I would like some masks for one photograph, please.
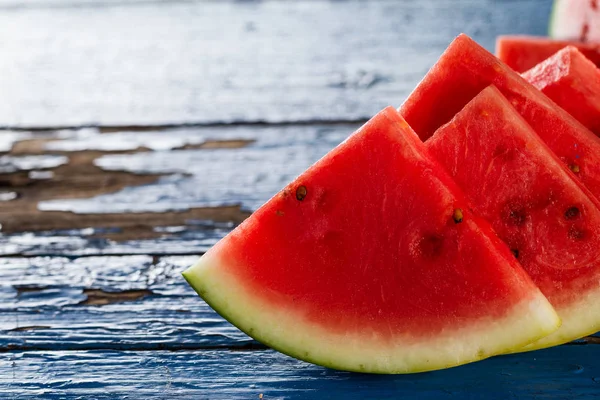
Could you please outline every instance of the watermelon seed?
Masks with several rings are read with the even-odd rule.
[[[576,164],[570,164],[569,166],[570,170],[574,173],[579,173],[580,171],[580,167]]]
[[[453,219],[455,223],[458,223],[462,222],[463,218],[463,214],[462,209],[458,208],[456,210],[455,208],[453,215]]]
[[[571,220],[576,218],[578,217],[580,213],[579,209],[575,206],[571,206],[573,207],[568,208],[565,213],[565,217],[567,220]]]
[[[301,186],[299,186],[296,191],[296,196],[297,200],[301,201],[305,198],[307,194],[307,190],[305,186],[303,185]]]
[[[514,257],[518,259],[519,257],[519,250],[517,249],[511,249],[512,254],[513,252]]]

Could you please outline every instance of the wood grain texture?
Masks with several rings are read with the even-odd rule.
[[[338,123],[276,126],[249,126],[202,128],[181,128],[164,131],[120,131],[108,133],[92,129],[8,136],[0,146],[0,152],[4,148],[6,165],[5,183],[0,188],[17,197],[0,203],[0,219],[5,235],[0,237],[0,254],[94,254],[133,253],[172,254],[204,251],[293,178],[358,128],[357,124]],[[31,170],[49,172],[53,175],[43,180],[27,178]],[[70,164],[53,166],[59,162]],[[126,183],[137,186],[122,187]]]
[[[399,105],[456,33],[466,32],[491,49],[497,33],[544,34],[550,0],[337,1],[249,1],[71,0],[0,0],[0,43],[6,57],[0,57],[0,126],[16,128],[0,132],[0,173],[6,178],[0,186],[0,224],[10,208],[14,214],[0,240],[0,398],[15,399],[153,399],[176,398],[217,399],[276,399],[367,399],[418,398],[423,399],[600,398],[599,340],[595,338],[538,352],[499,357],[450,370],[406,376],[373,376],[332,371],[295,360],[264,348],[214,313],[179,276],[180,272],[235,226],[243,216],[217,218],[210,214],[195,214],[171,220],[165,211],[179,212],[201,207],[231,206],[250,212],[354,130],[361,122],[388,104]],[[83,189],[101,187],[101,196],[76,198],[60,192],[36,194],[36,181],[66,166],[71,158],[90,157],[99,180],[78,180]],[[151,176],[144,186],[123,188],[108,178],[118,173],[132,178],[127,185],[137,185],[141,176]],[[17,218],[16,199],[34,204],[41,232],[36,232],[32,209]],[[126,228],[103,223],[102,214],[116,218],[125,213]],[[131,228],[142,218],[152,235]],[[11,179],[15,176],[25,183],[22,190]],[[126,229],[133,229],[138,236],[125,236]]]
[[[176,257],[125,256],[121,257],[92,257],[77,258],[53,257],[13,258],[0,259],[0,325],[0,352],[15,350],[105,350],[110,349],[133,350],[232,348],[256,347],[257,343],[219,316],[202,301],[180,276],[181,272],[196,260],[196,256]]]
[[[203,122],[288,121],[342,119],[352,120],[368,118],[387,105],[398,105],[422,77],[454,36],[465,31],[492,50],[496,34],[509,33],[545,34],[551,0],[499,1],[495,0],[363,1],[252,1],[180,1],[174,2],[55,0],[51,1],[6,1],[0,15],[0,46],[5,56],[0,58],[0,91],[6,100],[0,103],[0,126],[50,126]]]
[[[272,351],[191,351],[169,352],[70,351],[16,352],[4,354],[0,362],[0,392],[17,399],[28,398],[64,399],[86,398],[101,399],[154,399],[177,398],[204,399],[259,399],[262,393],[264,399],[510,399],[588,399],[600,397],[600,372],[597,367],[597,361],[600,356],[600,346],[563,346],[524,355],[503,356],[448,370],[404,376],[380,376],[333,371],[298,361]]]
[[[70,259],[62,257],[7,258],[0,261],[0,352],[11,350],[102,350],[111,349],[132,350],[229,348],[243,348],[248,345],[257,346],[255,342],[220,317],[201,300],[179,274],[198,258],[194,256],[180,257],[127,256],[123,257],[89,257]]]

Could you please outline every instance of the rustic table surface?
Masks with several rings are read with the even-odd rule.
[[[600,395],[600,339],[590,338],[544,351],[500,357],[444,371],[404,376],[377,376],[338,372],[297,361],[268,349],[241,333],[213,312],[180,277],[181,271],[288,181],[349,135],[357,126],[386,105],[399,105],[456,34],[464,31],[492,50],[495,36],[502,33],[545,33],[550,0],[294,1],[8,0],[0,0],[0,153],[0,391],[0,398],[220,399],[335,398],[343,399],[428,398],[588,398]]]

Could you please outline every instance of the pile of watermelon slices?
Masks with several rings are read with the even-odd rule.
[[[600,66],[600,2],[596,0],[554,0],[552,12],[549,24],[549,37],[544,37],[521,35],[513,35],[501,36],[497,39],[496,48],[496,55],[510,67],[520,73],[527,71],[565,47],[572,46],[576,48],[595,65]]]
[[[596,134],[600,107],[596,92],[583,113],[571,115],[557,104],[586,93],[574,85],[560,83],[564,76],[589,76],[598,70],[572,47],[522,76],[465,35],[458,36],[399,109],[387,107],[283,189],[184,272],[184,277],[205,301],[230,322],[250,336],[292,357],[336,369],[376,373],[407,373],[447,368],[501,354],[547,348],[600,331],[600,139]]]

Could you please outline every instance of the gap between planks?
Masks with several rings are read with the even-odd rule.
[[[57,350],[55,345],[42,346],[12,345],[0,348],[0,354],[23,352],[41,352],[54,351],[69,352],[92,351],[107,351],[130,352],[148,352],[159,351],[178,352],[201,351],[218,351],[241,352],[250,352],[271,350],[271,348],[258,342],[236,345],[199,345],[191,343],[175,343],[171,344],[167,343],[153,344],[145,346],[135,346],[129,345],[117,346],[113,345],[99,346],[91,346],[85,345]]]
[[[96,129],[101,133],[128,132],[147,132],[188,128],[209,128],[232,127],[286,127],[301,126],[324,125],[328,126],[341,125],[348,125],[363,124],[369,120],[366,118],[356,118],[352,119],[317,119],[295,120],[282,121],[252,120],[200,122],[169,123],[163,124],[148,124],[106,125],[93,124],[42,126],[12,126],[8,125],[0,126],[0,131],[43,133],[67,130]]]
[[[140,256],[147,256],[160,258],[165,257],[195,256],[199,257],[203,255],[206,252],[189,252],[184,251],[180,252],[171,253],[155,252],[146,252],[142,253],[136,252],[120,252],[101,254],[102,253],[79,254],[55,253],[24,253],[26,254],[17,253],[9,254],[11,253],[0,254],[0,259],[22,258],[27,259],[31,259],[43,257],[58,258],[64,258],[70,260],[70,261],[82,258],[99,257],[117,257]]]
[[[101,345],[84,345],[57,349],[54,345],[39,346],[17,345],[11,344],[5,347],[0,348],[0,354],[20,352],[39,352],[54,351],[69,352],[92,351],[144,352],[161,351],[176,352],[205,351],[253,352],[272,350],[270,347],[258,342],[252,342],[250,343],[235,345],[208,345],[189,343],[163,343],[151,344],[142,346],[138,345],[117,345],[113,344]],[[600,344],[600,338],[592,337],[587,337],[579,340],[550,348],[559,347],[586,346]],[[519,354],[535,354],[535,352],[527,352]]]

